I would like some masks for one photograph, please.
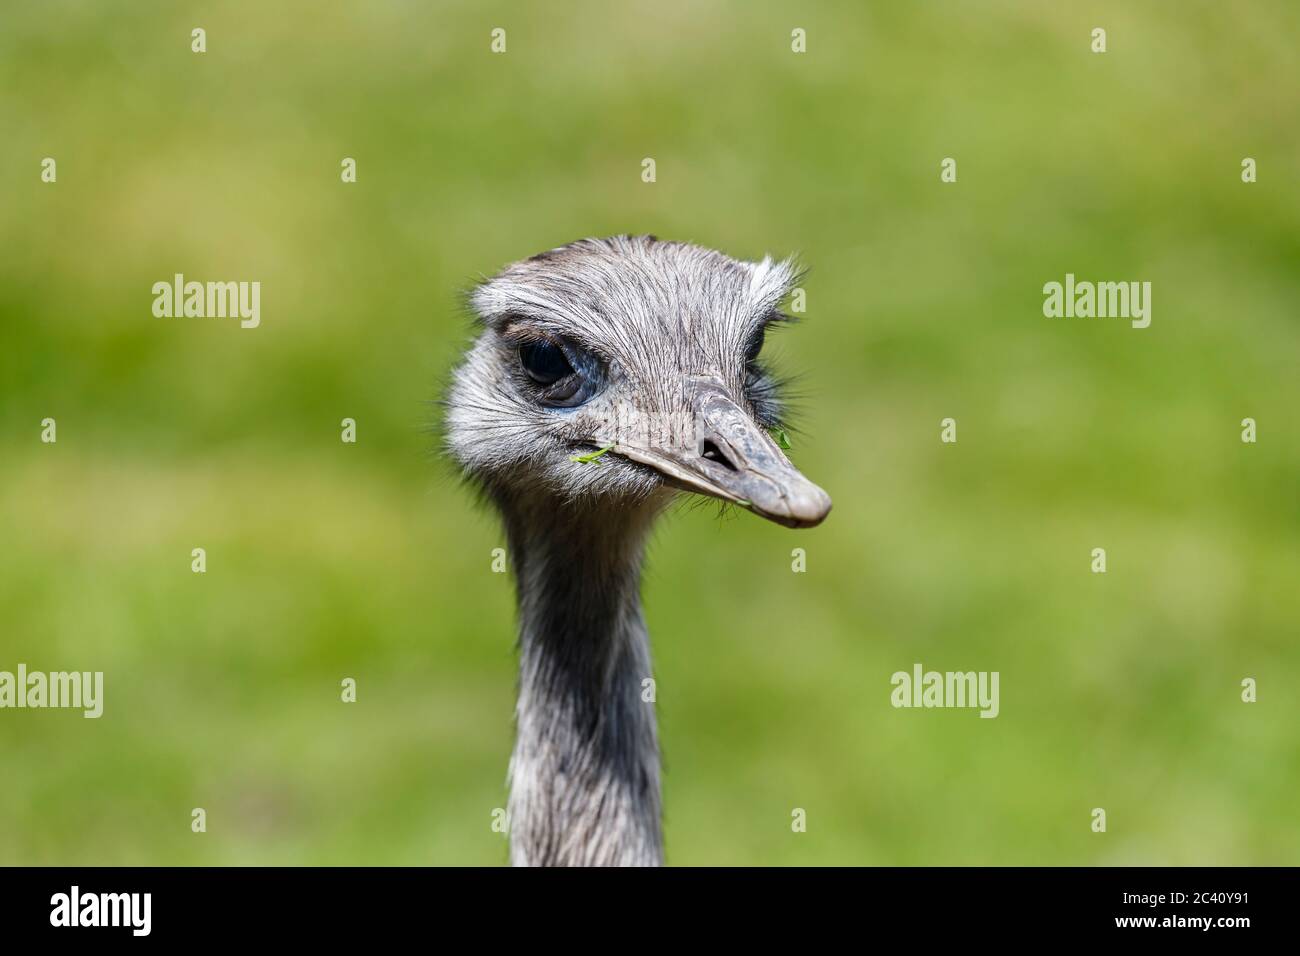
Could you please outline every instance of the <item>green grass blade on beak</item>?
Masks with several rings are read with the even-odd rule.
[[[596,461],[612,449],[614,445],[609,445],[587,454],[570,456],[570,460],[582,464],[587,464]]]

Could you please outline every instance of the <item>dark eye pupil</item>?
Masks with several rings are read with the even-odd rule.
[[[545,341],[538,341],[521,346],[519,352],[521,364],[528,375],[536,382],[543,385],[550,385],[571,374],[573,370],[562,350],[555,344]]]
[[[751,340],[746,350],[745,357],[746,364],[752,363],[756,361],[764,345],[765,333],[761,328],[758,333]]]

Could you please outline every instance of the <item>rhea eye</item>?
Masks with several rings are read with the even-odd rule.
[[[539,385],[549,386],[572,374],[574,370],[561,348],[554,343],[544,340],[540,340],[520,345],[519,356],[521,364],[528,376]]]
[[[744,357],[746,365],[752,365],[757,359],[762,350],[765,339],[765,329],[760,328],[748,343]]]
[[[519,343],[517,353],[520,366],[534,387],[534,399],[544,406],[556,408],[571,408],[582,404],[591,398],[600,385],[602,366],[598,359],[572,342],[540,338]]]

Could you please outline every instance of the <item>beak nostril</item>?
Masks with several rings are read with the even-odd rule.
[[[721,465],[729,470],[733,471],[737,470],[735,466],[718,447],[712,440],[706,439],[703,443],[701,452],[701,456],[706,459]]]

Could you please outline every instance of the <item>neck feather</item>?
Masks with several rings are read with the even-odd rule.
[[[652,676],[649,641],[640,605],[639,586],[645,540],[656,510],[580,507],[549,501],[503,507],[517,581],[520,616],[520,681],[516,713],[517,737],[510,770],[511,859],[515,865],[659,865],[662,861],[659,758],[653,701],[643,700],[644,681]]]

